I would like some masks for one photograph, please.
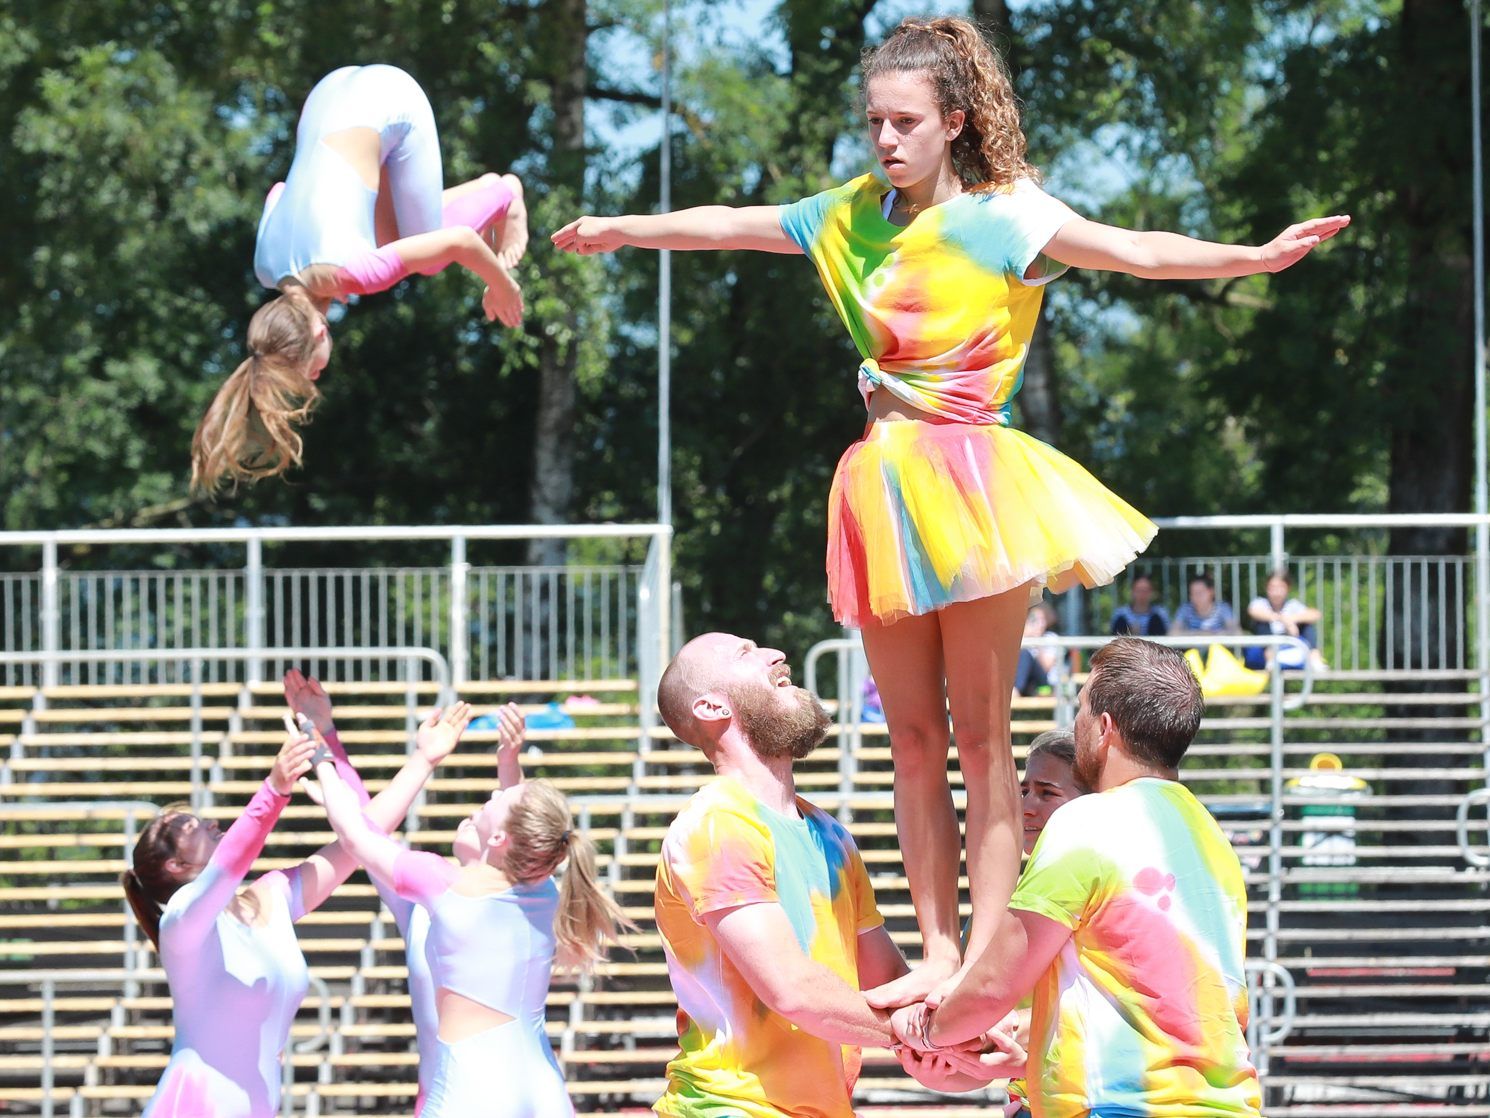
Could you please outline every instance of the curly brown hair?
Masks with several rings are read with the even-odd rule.
[[[963,127],[951,144],[954,167],[966,188],[985,190],[1008,185],[1023,177],[1039,182],[1039,172],[1025,160],[1027,144],[1020,120],[1019,106],[1005,63],[976,24],[964,18],[944,17],[933,19],[906,18],[879,47],[866,49],[862,62],[864,90],[876,76],[893,73],[920,73],[928,77],[943,116],[961,109],[965,115]]]
[[[306,422],[321,393],[307,373],[316,347],[315,325],[322,315],[311,293],[300,284],[291,284],[276,298],[258,309],[250,321],[247,336],[250,354],[222,384],[196,430],[192,444],[192,491],[214,494],[227,478],[235,484],[280,474],[301,461],[303,445],[295,426]]]

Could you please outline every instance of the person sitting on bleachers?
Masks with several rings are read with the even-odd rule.
[[[361,784],[342,750],[318,744],[286,717],[287,736],[269,774],[244,811],[224,835],[214,823],[187,812],[167,809],[143,830],[121,881],[135,917],[158,951],[172,997],[174,1037],[170,1059],[144,1114],[149,1118],[267,1118],[280,1112],[281,1060],[295,1016],[308,988],[308,970],[292,925],[320,906],[357,866],[356,858],[334,842],[293,868],[266,873],[245,889],[239,889],[301,776],[308,772],[313,759],[322,749],[349,784]],[[459,703],[443,721],[425,723],[418,745],[391,783],[365,806],[369,817],[390,828],[401,822],[424,783],[455,746],[464,723]]]
[[[906,964],[883,923],[863,861],[845,825],[796,795],[792,762],[807,755],[826,737],[830,719],[810,692],[792,685],[783,653],[728,634],[710,633],[690,641],[669,664],[658,686],[658,708],[671,732],[703,753],[718,774],[681,811],[664,838],[658,865],[654,910],[677,1003],[680,1052],[668,1065],[667,1087],[654,1108],[661,1116],[814,1114],[823,1118],[850,1118],[862,1046],[890,1044],[889,1012],[870,1007],[861,992],[908,973]],[[915,1067],[923,1081],[944,1084],[933,1069]]]
[[[1188,584],[1188,601],[1180,606],[1175,614],[1172,634],[1179,635],[1194,633],[1215,634],[1237,634],[1241,631],[1232,608],[1228,603],[1217,599],[1214,580],[1203,572],[1192,575]]]
[[[922,1002],[896,1011],[893,1028],[903,1043],[934,1053],[977,1036],[1033,991],[1032,1052],[1044,1055],[1028,1068],[1032,1109],[1035,1115],[1261,1115],[1260,1085],[1247,1046],[1248,993],[1245,968],[1247,896],[1242,866],[1226,835],[1198,799],[1178,779],[1178,767],[1200,724],[1204,706],[1198,682],[1178,652],[1142,639],[1118,638],[1095,654],[1075,719],[1076,778],[1098,793],[1066,802],[1051,815],[991,942],[957,986],[934,1007]]]
[[[1247,649],[1247,666],[1258,670],[1274,662],[1282,669],[1302,669],[1309,660],[1316,670],[1326,667],[1318,646],[1317,626],[1323,616],[1319,609],[1307,606],[1298,599],[1291,596],[1292,582],[1287,570],[1278,568],[1267,579],[1265,595],[1254,598],[1248,606],[1248,614],[1254,633],[1260,635],[1288,635],[1300,638],[1307,647],[1307,651],[1296,647]]]
[[[1013,693],[1015,697],[1048,694],[1053,686],[1064,677],[1066,667],[1063,663],[1061,648],[1049,647],[1021,648],[1016,668]],[[1027,612],[1023,633],[1024,638],[1059,635],[1054,626],[1054,608],[1044,600],[1034,603]]]
[[[1146,572],[1137,572],[1130,582],[1130,598],[1128,603],[1120,606],[1114,611],[1110,624],[1110,632],[1114,635],[1128,635],[1142,637],[1157,637],[1167,635],[1170,624],[1169,617],[1163,606],[1155,602],[1156,593],[1152,579]]]

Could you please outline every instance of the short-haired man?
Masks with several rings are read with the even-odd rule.
[[[1204,706],[1195,678],[1177,652],[1145,641],[1120,637],[1094,656],[1075,722],[1077,777],[1099,793],[1072,800],[1053,813],[1020,880],[998,933],[962,981],[934,1010],[921,1004],[896,1012],[895,1029],[907,1042],[928,1050],[961,1041],[1003,1017],[1027,992],[1034,991],[1029,1088],[1034,1118],[1137,1115],[1177,1118],[1204,1115],[1258,1116],[1261,1090],[1246,1044],[1245,889],[1240,862],[1216,822],[1178,779],[1177,768],[1199,725]]]
[[[791,765],[822,742],[830,721],[811,693],[792,685],[783,653],[728,634],[710,633],[690,641],[670,664],[659,683],[658,710],[676,737],[702,751],[719,775],[692,798],[670,827],[660,855],[654,908],[679,1009],[680,1054],[669,1063],[667,1091],[654,1107],[660,1115],[850,1118],[861,1045],[891,1043],[888,1012],[871,1008],[859,991],[892,980],[908,970],[878,911],[864,864],[849,833],[839,822],[796,795]],[[968,1090],[979,1082],[954,1073],[928,1074],[906,1062],[924,1082],[948,1089]]]

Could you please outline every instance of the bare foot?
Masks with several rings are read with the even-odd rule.
[[[515,175],[507,174],[501,177],[513,191],[513,199],[504,218],[499,227],[494,226],[492,230],[494,251],[508,269],[515,267],[525,256],[529,235],[523,188],[520,180]]]
[[[953,957],[945,960],[926,960],[901,977],[890,982],[864,992],[865,999],[871,1007],[884,1009],[893,1009],[923,1001],[929,994],[945,985],[958,973],[959,961]]]

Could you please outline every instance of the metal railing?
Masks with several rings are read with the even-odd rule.
[[[665,525],[256,528],[0,532],[0,548],[39,550],[37,573],[0,574],[0,647],[23,651],[78,652],[134,648],[167,649],[207,645],[262,650],[273,644],[348,646],[430,645],[446,652],[456,684],[478,672],[482,678],[610,678],[646,672],[642,661],[665,663],[669,654],[671,596],[659,589],[671,585],[670,529]],[[488,541],[537,540],[646,542],[644,565],[471,566],[467,545]],[[207,545],[243,547],[243,567],[205,571],[64,571],[62,548],[127,546],[166,548]],[[265,545],[346,543],[357,545],[447,543],[450,557],[446,566],[295,568],[266,566]],[[80,662],[70,655],[48,663],[41,684],[60,683],[62,669]],[[265,662],[255,657],[245,661],[249,683],[261,680]],[[643,629],[660,645],[656,650],[639,648]]]
[[[454,696],[452,673],[446,658],[434,649],[411,647],[377,648],[332,648],[217,649],[193,648],[159,652],[146,650],[94,651],[79,653],[0,653],[0,666],[11,664],[46,664],[62,659],[89,662],[181,661],[189,665],[190,701],[190,804],[195,812],[211,806],[209,786],[205,780],[205,730],[203,714],[203,684],[206,665],[216,662],[251,662],[269,659],[282,663],[297,659],[326,664],[349,660],[402,662],[405,666],[404,719],[409,751],[413,749],[416,730],[420,720],[419,674],[416,668],[421,662],[429,665],[438,689],[435,705],[444,707]],[[26,733],[12,736],[8,756],[0,761],[0,786],[13,786],[12,765],[24,756]],[[426,801],[426,790],[421,787],[406,816],[406,825],[416,827]],[[38,692],[33,702],[39,707],[46,703],[45,693]],[[239,705],[246,705],[250,698],[246,686]]]

